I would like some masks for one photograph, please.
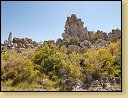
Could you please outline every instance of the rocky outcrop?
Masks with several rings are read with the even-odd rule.
[[[97,38],[100,39],[107,41],[108,38],[107,33],[103,32],[104,31],[97,30],[97,33],[96,31],[95,36],[99,37]]]
[[[100,39],[98,39],[98,40],[94,42],[94,45],[96,49],[99,49],[107,46],[110,42],[111,41],[107,41]]]
[[[113,28],[112,32],[108,33],[98,30],[96,30],[98,31],[94,33],[93,31],[88,31],[87,27],[84,27],[84,22],[74,14],[72,14],[71,17],[67,17],[67,20],[66,20],[64,33],[62,33],[63,40],[67,39],[65,38],[74,37],[78,37],[80,41],[82,41],[86,40],[90,41],[94,39],[94,37],[98,37],[98,39],[101,39],[107,41],[112,41],[110,42],[116,41],[121,38],[121,30],[118,29],[114,30]]]
[[[121,30],[117,29],[116,30],[114,29],[113,28],[112,32],[108,33],[108,41],[115,42],[121,38]]]
[[[26,38],[20,38],[22,39],[18,38],[13,38],[13,43],[16,48],[33,48],[37,46],[37,44],[34,40],[33,42],[32,39]]]
[[[92,45],[90,41],[86,40],[84,40],[84,41],[80,43],[80,47],[85,48],[91,48]]]
[[[121,37],[121,30],[117,29],[113,29],[110,33],[108,33],[98,30],[96,32],[90,31],[86,28],[88,27],[84,27],[84,22],[74,14],[72,14],[69,18],[68,16],[65,25],[64,33],[62,33],[63,40],[59,38],[56,42],[53,40],[45,41],[43,42],[47,42],[49,44],[59,44],[61,47],[64,44],[68,49],[69,52],[72,52],[75,48],[75,46],[80,48],[77,48],[77,52],[81,53],[85,52],[87,48],[96,49],[98,49],[104,47],[111,42],[115,42],[119,40]],[[12,34],[10,31],[8,39],[4,41],[4,45],[1,45],[1,50],[3,50],[15,48],[33,48],[37,46],[37,43],[31,39],[27,38],[14,38],[13,39]]]
[[[47,41],[43,41],[49,45],[51,44],[55,44],[55,41],[53,40],[49,40]]]
[[[12,46],[13,44],[12,36],[12,32],[9,33],[8,42],[8,46]]]
[[[12,34],[10,31],[9,35],[8,40],[6,40],[5,39],[4,44],[1,45],[1,51],[6,51],[7,49],[11,49],[17,51],[18,53],[22,52],[20,51],[27,48],[32,48],[37,47],[38,43],[37,45],[36,41],[32,41],[32,39],[26,38],[18,38],[14,37],[13,39]]]
[[[71,17],[67,17],[67,20],[66,21],[64,33],[62,35],[63,39],[70,37],[78,37],[80,41],[87,40],[89,40],[89,36],[88,32],[87,27],[84,28],[83,24],[84,26],[84,22],[80,20],[82,19],[78,18],[77,17],[75,14],[72,14]]]
[[[96,32],[90,31],[88,31],[87,27],[84,27],[84,22],[74,14],[72,14],[71,17],[67,17],[67,21],[66,19],[64,34],[63,32],[62,35],[63,39],[58,39],[56,43],[60,45],[65,44],[68,49],[70,52],[74,49],[72,45],[76,45],[77,48],[77,46],[81,47],[79,51],[79,53],[83,53],[83,50],[84,52],[86,48],[97,49],[104,47],[106,47],[109,43],[118,41],[121,37],[121,30],[118,29],[114,30],[114,29],[109,33],[108,33],[98,30]],[[70,40],[73,39],[77,39],[77,43],[78,44],[74,44],[73,40]],[[76,40],[74,40],[75,42]]]

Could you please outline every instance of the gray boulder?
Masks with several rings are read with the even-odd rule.
[[[67,52],[70,53],[77,48],[76,47],[75,45],[69,45],[67,49]]]

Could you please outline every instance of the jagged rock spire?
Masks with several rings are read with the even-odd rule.
[[[10,32],[8,38],[8,45],[10,46],[14,45],[13,44],[12,32]]]
[[[67,17],[66,23],[65,26],[65,30],[63,31],[65,31],[62,35],[63,38],[68,37],[78,37],[80,41],[87,40],[89,40],[89,36],[88,32],[87,27],[84,28],[83,24],[84,26],[84,22],[80,20],[82,19],[78,18],[77,17],[75,14],[72,14],[71,17]]]

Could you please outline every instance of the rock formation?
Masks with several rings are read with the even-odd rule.
[[[34,40],[33,42],[32,39],[26,38],[20,38],[22,39],[18,38],[13,38],[13,43],[15,47],[20,48],[33,48],[37,46],[37,44]]]
[[[76,49],[76,46],[74,45],[69,45],[67,49],[68,53],[69,53]]]
[[[73,52],[73,48],[71,47],[75,47],[71,45],[75,45],[77,45],[73,43],[73,44],[70,43],[72,42],[70,42],[72,38],[79,40],[76,42],[80,42],[78,44],[80,48],[79,49],[83,51],[84,50],[87,48],[96,49],[100,49],[98,48],[104,47],[111,42],[115,42],[119,40],[121,37],[121,30],[118,29],[114,30],[114,29],[109,33],[108,33],[98,30],[94,33],[93,31],[88,31],[87,27],[84,27],[84,22],[74,14],[72,14],[71,17],[67,17],[67,21],[66,19],[64,34],[63,32],[62,35],[63,39],[60,39],[60,37],[57,41],[57,44],[61,45],[66,43],[66,48],[67,46],[68,50],[72,50]]]
[[[12,46],[13,45],[12,36],[12,32],[9,33],[8,42],[8,46]]]
[[[22,50],[28,48],[32,48],[37,47],[38,44],[34,41],[31,40],[33,39],[25,38],[18,38],[14,37],[13,39],[12,34],[10,31],[8,38],[8,40],[5,40],[3,45],[2,43],[1,46],[1,51],[6,51],[7,49],[11,49],[17,51],[18,52],[22,52],[19,50]]]
[[[74,14],[72,14],[71,17],[67,17],[66,23],[65,26],[65,30],[63,31],[65,31],[62,35],[62,36],[64,39],[70,37],[78,37],[80,41],[87,40],[89,40],[89,36],[88,31],[86,26],[84,29],[84,25],[83,27],[84,23],[84,22],[80,20],[82,19],[76,18],[78,17]]]
[[[49,45],[51,44],[55,44],[55,41],[53,40],[49,40],[47,41],[43,41]]]
[[[85,48],[91,48],[92,45],[90,41],[86,40],[84,40],[84,41],[80,43],[80,47]]]
[[[116,30],[114,29],[113,28],[112,32],[108,33],[108,41],[115,42],[121,38],[121,30],[117,29]]]
[[[89,48],[94,49],[98,49],[102,47],[104,47],[111,42],[115,42],[119,40],[121,37],[121,30],[117,29],[112,29],[112,31],[108,33],[98,30],[96,32],[90,31],[86,28],[88,27],[84,27],[84,22],[74,14],[72,14],[69,18],[68,16],[65,25],[64,33],[62,33],[63,40],[59,38],[56,42],[53,40],[45,41],[43,42],[47,42],[49,44],[59,44],[60,46],[65,45],[67,48],[68,52],[73,52],[71,51],[77,50],[78,53],[82,53],[86,52],[86,49]],[[9,35],[8,40],[5,40],[3,45],[1,45],[1,50],[5,50],[14,48],[15,51],[15,48],[33,48],[37,46],[37,43],[31,39],[27,38],[12,38],[12,34],[10,31]]]

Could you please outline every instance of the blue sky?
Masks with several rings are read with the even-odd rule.
[[[121,2],[119,1],[59,1],[11,1],[2,1],[1,4],[1,38],[2,44],[4,40],[8,39],[8,35],[10,31],[11,33],[12,31],[13,37],[18,37],[23,38],[27,37],[39,42],[40,41],[48,40],[52,39],[55,40],[59,38],[62,38],[61,35],[64,31],[64,29],[66,18],[72,14],[76,14],[78,18],[81,18],[84,23],[84,26],[88,28],[88,30],[93,31],[101,30],[107,32],[111,32],[112,29],[116,29],[117,28],[121,29]]]

